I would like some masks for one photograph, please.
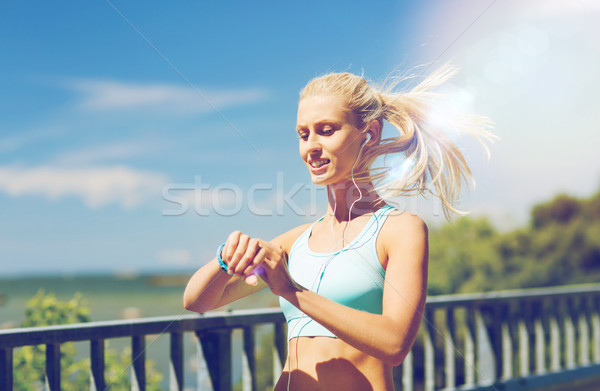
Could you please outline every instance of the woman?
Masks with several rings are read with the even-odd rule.
[[[400,364],[410,350],[416,335],[425,305],[428,261],[428,237],[426,224],[416,215],[398,210],[386,204],[384,197],[430,193],[440,198],[446,216],[455,211],[462,180],[469,179],[471,174],[462,155],[455,145],[435,127],[429,119],[436,95],[429,91],[452,75],[453,71],[445,66],[407,93],[377,91],[361,77],[346,73],[329,74],[312,80],[301,92],[297,118],[300,154],[315,184],[327,186],[329,203],[326,215],[314,223],[299,226],[270,241],[250,237],[238,231],[232,232],[217,252],[217,257],[196,272],[189,281],[184,296],[184,305],[188,310],[203,312],[219,307],[267,287],[278,296],[288,323],[288,359],[274,390],[394,390],[392,368]],[[472,117],[467,121],[451,125],[481,138],[492,140],[485,118]],[[376,157],[397,152],[406,153],[406,160],[401,167],[372,168]],[[398,137],[382,139],[382,128],[385,119],[401,133]]]

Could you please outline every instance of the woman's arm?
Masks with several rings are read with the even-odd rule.
[[[344,306],[299,286],[281,287],[279,294],[313,319],[331,331],[339,338],[362,351],[392,365],[399,365],[410,350],[416,336],[425,305],[427,277],[428,251],[428,236],[426,224],[418,217],[405,213],[401,215],[390,215],[379,234],[378,245],[382,259],[387,260],[386,274],[383,298],[383,311],[381,315],[369,313]]]
[[[208,311],[222,306],[262,289],[266,285],[260,284],[253,286],[245,283],[243,278],[238,275],[230,275],[220,268],[219,264],[214,257],[210,262],[195,272],[188,282],[183,297],[183,306],[188,310],[200,313]]]
[[[250,273],[253,264],[260,265],[266,252],[265,248],[272,249],[267,253],[271,255],[276,248],[279,254],[286,258],[289,249],[298,236],[306,229],[307,225],[302,225],[283,234],[268,242],[252,238],[238,231],[231,232],[221,253],[223,261],[230,267],[230,274],[221,269],[217,259],[213,258],[210,262],[195,272],[187,284],[183,298],[183,306],[188,310],[201,313],[217,308],[249,295],[262,289],[268,285],[264,281],[255,277],[249,277],[241,272]]]

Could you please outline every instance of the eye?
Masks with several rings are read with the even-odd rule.
[[[333,128],[325,127],[326,128],[322,128],[319,133],[325,135],[330,135],[334,133],[334,129]]]
[[[301,140],[306,141],[308,138],[308,134],[305,132],[299,132],[298,135]]]

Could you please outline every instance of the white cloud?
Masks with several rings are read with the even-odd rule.
[[[237,105],[252,103],[263,99],[266,95],[265,90],[255,89],[223,90],[211,90],[195,88],[187,86],[164,84],[140,84],[123,82],[111,80],[78,79],[67,82],[67,87],[82,93],[83,98],[79,106],[87,110],[98,111],[121,110],[150,110],[154,112],[184,114],[195,114],[207,112],[214,110],[213,106],[219,109]]]
[[[66,127],[62,126],[45,125],[43,127],[31,130],[24,130],[19,128],[11,129],[7,132],[7,135],[0,138],[0,153],[12,152],[23,148],[31,144],[43,142],[65,136],[63,135],[68,131]]]
[[[138,205],[152,196],[158,197],[161,191],[162,186],[167,182],[167,178],[160,174],[149,172],[138,171],[124,166],[81,168],[66,168],[50,166],[22,167],[0,166],[0,190],[12,196],[39,195],[53,200],[71,196],[80,197],[89,208],[98,208],[114,202],[126,208],[130,208]]]
[[[190,251],[186,249],[169,249],[160,251],[157,255],[158,260],[163,264],[172,265],[182,266],[190,264],[192,260],[192,256]]]
[[[137,142],[135,143],[114,143],[106,145],[89,147],[70,152],[65,153],[59,156],[56,160],[57,163],[63,165],[85,165],[103,161],[135,157],[156,148],[156,147],[149,144],[144,145]]]

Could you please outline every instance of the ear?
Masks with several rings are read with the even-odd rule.
[[[374,144],[380,140],[381,136],[381,126],[378,120],[371,120],[367,127],[366,126],[365,132],[367,132],[367,138],[365,142],[366,144],[370,144],[370,145]]]

